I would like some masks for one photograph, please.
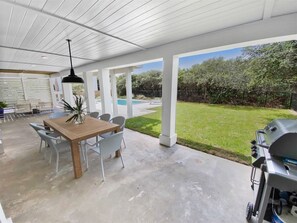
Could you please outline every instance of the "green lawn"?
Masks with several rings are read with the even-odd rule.
[[[250,141],[255,138],[255,130],[262,128],[270,121],[277,118],[296,118],[290,110],[280,109],[257,108],[248,106],[215,105],[194,103],[178,102],[177,105],[176,131],[178,136],[178,143],[203,151],[233,160],[245,163],[250,163]],[[157,112],[143,116],[128,119],[126,123],[126,127],[143,133],[158,137],[161,130],[161,107],[153,109]]]

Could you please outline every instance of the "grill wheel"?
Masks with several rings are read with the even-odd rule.
[[[251,219],[253,212],[253,204],[250,202],[248,202],[246,209],[246,220],[249,222]]]

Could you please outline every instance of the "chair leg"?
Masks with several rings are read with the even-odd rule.
[[[58,173],[59,165],[59,152],[56,152],[56,173]]]
[[[47,147],[44,147],[43,154],[43,158],[46,160]]]
[[[81,149],[83,157],[83,160],[85,163],[86,159],[86,140],[85,143],[83,146],[83,148],[81,144]]]
[[[101,168],[103,179],[104,182],[105,180],[104,168],[103,163],[103,159],[100,153],[101,167]]]
[[[84,154],[85,157],[87,169],[88,171],[89,166],[88,159],[87,150],[86,146],[84,150],[85,156]]]
[[[123,167],[124,169],[125,167],[124,162],[122,157],[122,153],[121,156],[120,156]]]
[[[123,141],[122,139],[124,146],[124,150],[126,148],[126,144],[124,139],[123,137]]]
[[[42,141],[44,140],[41,139],[40,143],[39,154],[41,151],[42,145]]]
[[[52,157],[52,148],[50,148],[50,157],[49,162],[51,165]]]

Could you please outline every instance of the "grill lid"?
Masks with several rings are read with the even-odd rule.
[[[281,119],[277,119],[268,124],[264,129],[265,136],[265,141],[266,143],[269,147],[269,153],[273,155],[283,157],[295,159],[297,160],[297,120]]]

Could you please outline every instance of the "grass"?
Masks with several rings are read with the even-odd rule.
[[[283,118],[295,119],[296,117],[290,110],[280,109],[258,108],[247,106],[213,105],[197,103],[177,102],[176,128],[176,132],[178,136],[178,143],[202,151],[243,163],[249,164],[251,160],[250,155],[250,141],[255,138],[255,130],[264,128],[266,124],[274,119]],[[158,137],[161,131],[161,107],[152,109],[157,112],[146,115],[129,119],[126,121],[126,127],[152,136]]]

